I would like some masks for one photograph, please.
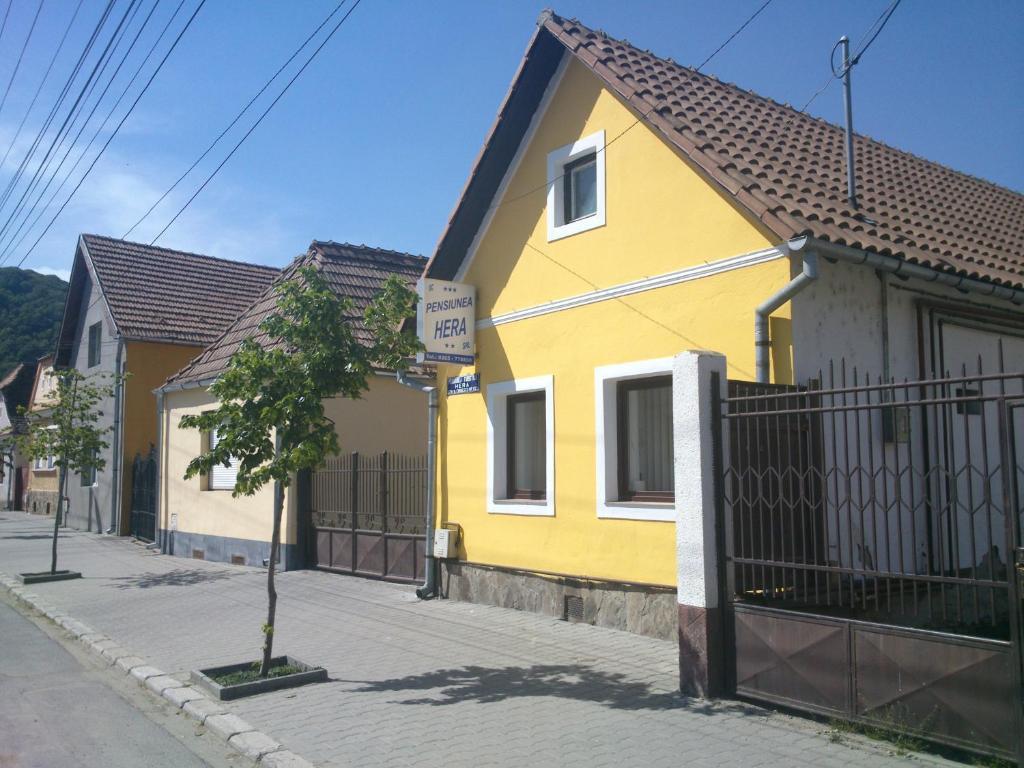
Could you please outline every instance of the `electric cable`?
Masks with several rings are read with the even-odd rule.
[[[207,156],[221,140],[238,122],[249,109],[286,68],[345,4],[348,0],[342,0],[330,13],[265,83],[234,118],[203,152],[125,233],[121,236],[120,240],[125,240],[163,201]]]
[[[30,207],[17,230],[11,235],[7,244],[0,255],[0,264],[7,256],[9,251],[24,239],[18,240],[18,234],[23,230],[71,153],[105,97],[137,43],[159,5],[161,0],[154,0],[153,4],[101,93],[53,172],[43,187],[35,201]],[[32,225],[40,218],[59,191],[73,174],[84,156],[92,146],[96,138],[135,81],[141,66],[138,71],[130,78],[121,95],[115,102],[109,113],[58,186],[54,194],[40,210]],[[162,33],[143,61],[147,62],[156,46],[162,38]],[[3,239],[5,228],[0,230],[0,242]],[[125,34],[131,24],[131,19],[125,29]],[[136,12],[142,7],[140,3],[136,8]],[[31,226],[25,233],[31,231]]]
[[[69,123],[77,112],[77,108],[101,65],[105,60],[111,45],[131,9],[138,0],[133,0],[129,7],[100,57],[95,64],[92,71],[80,90],[79,94],[66,117],[43,158],[33,175],[33,180],[38,173],[40,169],[47,160],[65,133]],[[13,186],[9,185],[8,190],[0,201],[1,210],[13,192]],[[19,172],[12,181],[15,185],[22,174],[22,168],[19,168]],[[19,205],[27,193],[23,192]],[[40,138],[44,135],[41,130]],[[110,2],[111,6],[114,0]]]
[[[67,198],[16,266],[20,267],[34,250],[72,199],[127,120],[149,88],[205,4],[207,0],[201,0],[196,8],[135,99],[112,133]]]
[[[23,61],[24,56],[32,36],[45,0],[39,0],[38,5],[27,35],[10,78],[5,89],[3,96],[0,100],[0,111],[1,113],[7,99],[12,85],[17,75]]]
[[[17,229],[10,237],[6,250],[21,231],[30,218],[63,166],[70,154],[75,148],[82,134],[92,119],[148,23],[160,1],[155,0],[153,6],[95,102],[51,174],[34,201],[26,208],[19,204],[0,229],[0,243],[6,237],[9,228],[18,214],[24,211],[25,215]],[[121,29],[110,50],[110,54],[93,80],[81,104],[82,109],[73,119],[57,148],[58,153],[64,145],[75,123],[102,79],[108,66],[113,59],[113,54],[126,35],[137,13],[142,6],[140,0],[135,0],[131,7],[131,14],[126,23]],[[56,156],[56,152],[35,174],[26,192],[32,195]]]
[[[66,81],[48,115],[15,172],[11,177],[0,196],[0,210],[1,210],[30,162],[69,92],[74,81],[97,39],[101,30],[110,14],[115,0],[108,0],[105,8],[94,28],[86,45]]]
[[[10,153],[15,145],[28,118],[37,101],[40,94],[61,51],[82,6],[84,0],[78,0],[76,7],[56,49],[29,105],[9,145],[0,162],[0,168],[3,168]]]
[[[60,184],[43,207],[39,211],[29,228],[13,246],[8,245],[8,251],[0,260],[0,265],[9,255],[10,250],[17,250],[51,205],[60,192],[73,175],[77,168],[115,113],[143,69],[153,55],[186,1],[181,0],[169,18],[145,57],[140,63],[103,121],[93,134],[86,147],[78,157],[74,164]]]
[[[316,49],[310,55],[281,91],[220,163],[157,235],[150,241],[150,245],[154,244],[174,223],[213,179],[254,131],[300,76],[356,9],[363,0],[355,0],[355,2],[335,25]]]

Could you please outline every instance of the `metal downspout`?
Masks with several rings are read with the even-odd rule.
[[[163,462],[164,453],[163,438],[164,414],[164,393],[161,389],[155,392],[157,413],[156,450],[156,469],[155,506],[158,526],[161,522],[165,522],[161,504],[162,500]],[[156,534],[158,540],[159,550],[165,554],[171,554],[171,548],[169,544],[170,530],[165,526],[157,528]]]
[[[769,316],[812,282],[818,278],[818,268],[816,255],[812,252],[804,252],[803,257],[803,267],[802,272],[781,289],[766,299],[756,308],[754,330],[756,365],[756,379],[758,383],[770,383],[770,349]]]
[[[408,379],[406,370],[398,370],[395,377],[400,385],[428,394],[427,482],[426,505],[426,520],[425,561],[426,580],[424,584],[416,590],[416,594],[421,600],[436,597],[438,593],[438,582],[437,565],[434,555],[434,514],[436,487],[436,471],[438,396],[437,387],[420,384]]]
[[[122,427],[124,395],[123,362],[124,342],[122,337],[118,335],[118,344],[116,356],[115,369],[118,379],[115,389],[113,443],[114,450],[112,468],[111,521],[110,526],[106,532],[108,534],[120,535],[120,511],[122,462],[123,464]]]

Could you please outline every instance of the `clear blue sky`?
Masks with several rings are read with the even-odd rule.
[[[366,243],[429,255],[444,226],[523,53],[544,2],[366,0],[224,170],[158,244],[281,266],[304,249],[313,238]],[[905,0],[855,72],[856,129],[895,146],[1018,190],[1024,189],[1024,8],[1019,0]],[[337,1],[211,0],[78,195],[24,266],[59,271],[69,267],[78,232],[88,231],[119,236],[202,150]],[[844,32],[856,42],[886,7],[889,0],[777,0],[706,68],[711,73],[782,102],[802,105],[827,77],[829,49]],[[762,0],[655,2],[565,1],[554,10],[683,63],[696,65],[761,4]],[[37,30],[0,118],[0,157],[6,148],[73,9],[73,0],[45,0]],[[102,8],[99,0],[85,0],[80,17],[27,127],[32,137]],[[38,0],[14,0],[11,18],[0,44],[0,94],[8,79]],[[197,172],[131,238],[150,240],[206,174]],[[809,110],[836,123],[842,119],[841,89],[835,84]],[[162,0],[153,19],[165,19],[177,2]],[[198,170],[210,170],[233,142],[228,142]],[[6,184],[20,145],[0,172],[0,184]],[[627,140],[612,151],[629,152]]]

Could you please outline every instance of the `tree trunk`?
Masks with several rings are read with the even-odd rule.
[[[262,662],[260,670],[260,676],[266,678],[269,674],[272,655],[274,627],[275,621],[277,596],[274,579],[275,575],[277,554],[280,546],[280,536],[283,511],[283,495],[284,491],[282,482],[276,482],[274,492],[273,527],[267,578],[268,608],[267,619],[263,629],[265,637]]]
[[[66,470],[61,466],[59,470],[60,476],[58,487],[58,497],[55,512],[51,562],[51,574],[55,574],[57,569],[57,551],[59,530],[62,512],[66,478]]]

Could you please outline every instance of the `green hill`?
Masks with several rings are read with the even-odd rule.
[[[68,285],[58,277],[51,275],[42,275],[32,271],[9,267],[0,269],[0,378],[20,361],[32,361],[53,351],[62,317]]]

